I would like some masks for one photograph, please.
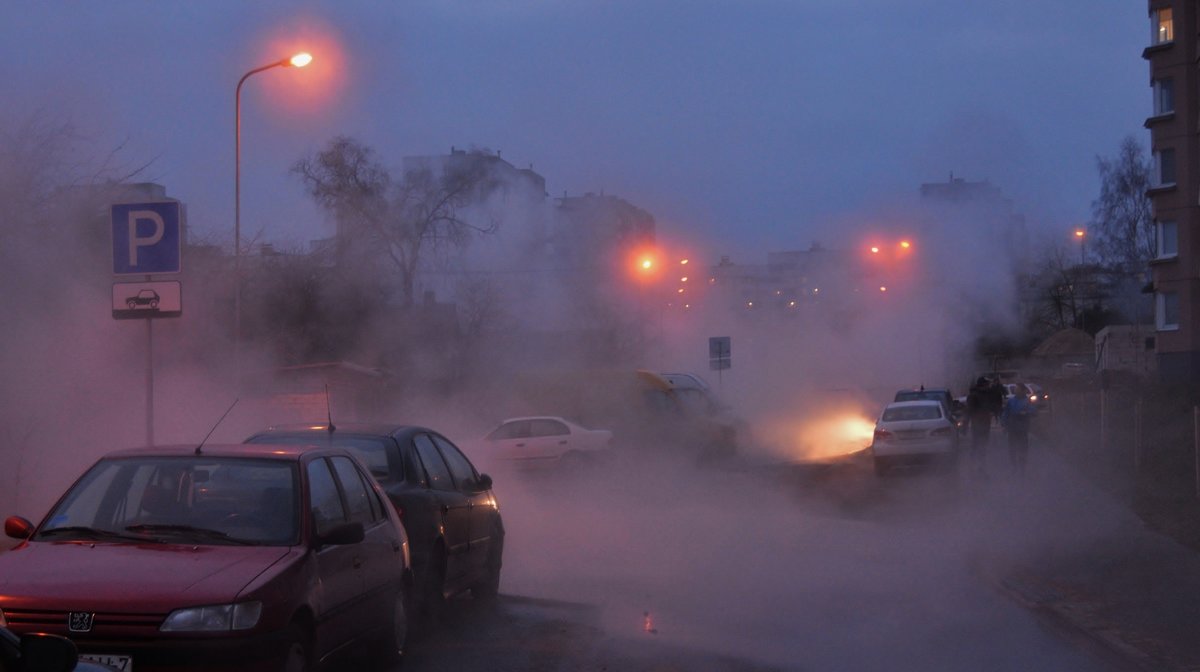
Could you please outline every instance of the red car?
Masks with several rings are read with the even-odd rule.
[[[346,450],[328,446],[241,445],[164,447],[110,453],[96,463],[63,496],[38,526],[16,515],[5,520],[5,533],[23,542],[0,557],[0,624],[19,634],[41,632],[64,635],[75,642],[83,658],[126,670],[308,670],[364,642],[388,657],[399,657],[407,638],[410,573],[408,542],[395,510],[362,465]]]

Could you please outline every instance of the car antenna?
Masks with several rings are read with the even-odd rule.
[[[204,444],[229,413],[231,412],[240,399],[236,397],[233,403],[210,430],[208,433],[196,448],[194,454],[198,456],[202,454],[202,448]]]
[[[328,433],[332,435],[336,429],[332,419],[331,407],[328,382],[324,385],[325,391],[327,410],[327,418],[328,422],[327,429]]]

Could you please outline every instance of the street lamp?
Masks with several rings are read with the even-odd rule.
[[[240,382],[240,363],[239,359],[241,327],[241,278],[240,271],[241,259],[240,226],[240,97],[242,86],[250,76],[275,67],[304,67],[311,63],[313,57],[308,52],[301,52],[292,56],[251,70],[245,73],[238,82],[235,92],[235,254],[235,319],[234,342],[234,362],[235,374]]]
[[[1085,259],[1086,232],[1084,228],[1080,227],[1074,230],[1074,235],[1080,244],[1081,256],[1081,265],[1084,265]]]

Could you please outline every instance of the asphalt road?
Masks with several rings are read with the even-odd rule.
[[[453,600],[439,625],[411,643],[403,670],[507,671],[842,670],[1107,671],[1121,668],[996,590],[979,569],[1091,543],[1105,513],[1082,497],[1078,477],[1055,461],[1035,456],[1023,481],[1007,475],[999,455],[992,461],[993,477],[985,482],[914,472],[878,480],[866,466],[855,462],[795,465],[764,462],[698,469],[677,464],[619,464],[583,477],[497,475],[497,492],[508,529],[501,597],[490,605],[463,598]],[[358,670],[371,661],[350,661],[344,669]]]
[[[1000,469],[986,484],[915,472],[882,480],[852,465],[812,465],[694,470],[670,467],[576,479],[506,477],[496,480],[508,529],[503,595],[492,608],[464,599],[454,601],[443,627],[412,645],[405,670],[965,670],[1111,670],[1120,669],[994,589],[977,568],[1072,538],[1070,512],[1054,509],[1054,502],[1070,498],[1071,477],[1055,467],[1037,464],[1024,481],[1008,478]]]

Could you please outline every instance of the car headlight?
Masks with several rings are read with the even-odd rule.
[[[258,622],[262,612],[262,603],[257,601],[234,604],[186,608],[173,611],[166,619],[159,630],[165,632],[209,632],[246,630],[254,627]]]

